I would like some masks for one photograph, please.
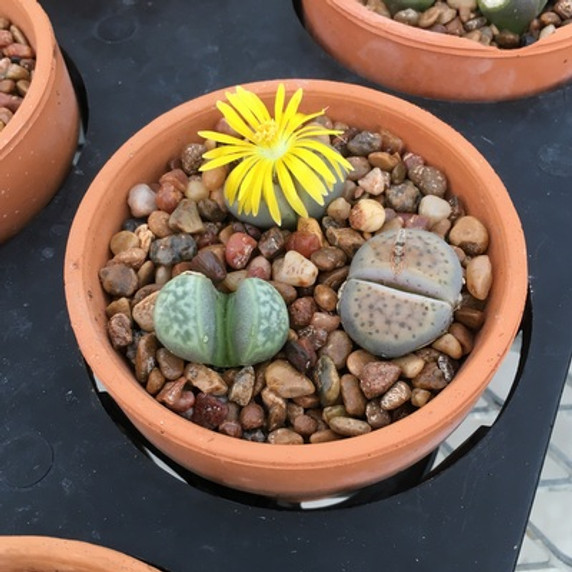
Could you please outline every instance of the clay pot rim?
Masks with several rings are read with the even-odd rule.
[[[492,46],[487,46],[462,38],[450,35],[441,34],[406,25],[368,10],[356,0],[322,0],[341,14],[345,18],[352,20],[362,28],[383,38],[401,45],[438,53],[444,52],[466,58],[504,60],[537,56],[561,49],[564,44],[569,44],[572,39],[572,25],[566,25],[556,29],[555,33],[528,46],[515,49],[502,49]]]
[[[32,39],[29,33],[24,32],[28,40],[36,52],[36,64],[33,79],[30,84],[29,90],[16,112],[6,126],[0,133],[0,161],[10,150],[10,142],[21,133],[22,138],[33,124],[37,116],[42,112],[44,101],[48,99],[55,77],[53,70],[55,63],[55,52],[58,48],[52,26],[48,16],[36,0],[11,0],[15,4],[19,4],[29,17],[33,32]],[[23,30],[24,26],[19,22],[11,22]]]
[[[58,566],[81,566],[81,570],[103,571],[146,572],[158,572],[156,569],[142,562],[115,550],[83,541],[45,536],[25,535],[19,536],[0,536],[0,564],[7,558],[18,559],[19,570],[23,564],[23,560],[30,559],[37,559],[46,560],[46,570],[52,570],[54,565]],[[35,562],[34,570],[38,569]]]
[[[252,91],[275,90],[278,83],[284,82],[288,94],[298,87],[306,89],[317,99],[340,89],[356,105],[371,103],[372,98],[419,125],[428,133],[438,133],[454,154],[463,154],[463,160],[484,175],[495,189],[490,191],[497,199],[490,207],[503,213],[506,224],[495,230],[497,241],[510,245],[516,259],[501,304],[503,308],[502,316],[488,316],[492,329],[473,351],[452,385],[410,416],[366,435],[325,443],[296,446],[249,442],[217,433],[194,424],[161,405],[139,385],[121,356],[113,350],[108,340],[104,348],[96,330],[101,327],[89,310],[78,274],[87,272],[80,262],[89,250],[86,237],[89,232],[89,215],[98,205],[100,198],[97,191],[113,180],[116,173],[137,153],[144,153],[158,131],[166,131],[191,114],[198,116],[214,108],[216,103],[232,86],[197,97],[170,110],[149,123],[124,143],[113,155],[97,175],[79,207],[70,232],[65,260],[65,287],[70,318],[81,350],[96,377],[101,380],[128,417],[144,418],[154,432],[169,435],[169,439],[203,455],[242,465],[303,472],[314,467],[335,467],[341,463],[349,463],[401,449],[414,459],[418,453],[415,447],[416,437],[442,433],[453,410],[462,409],[466,404],[475,402],[490,380],[500,361],[507,353],[519,327],[523,311],[528,280],[525,240],[520,221],[503,183],[475,147],[450,126],[420,107],[388,94],[359,85],[325,80],[303,79],[279,79],[241,84]],[[461,381],[472,374],[478,376],[479,383]],[[108,377],[110,366],[114,375]],[[196,135],[189,133],[189,141]]]

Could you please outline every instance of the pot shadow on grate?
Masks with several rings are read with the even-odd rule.
[[[394,476],[346,495],[313,501],[298,503],[288,503],[259,495],[239,491],[214,483],[191,472],[170,459],[146,439],[133,425],[86,365],[98,396],[106,412],[137,449],[162,469],[174,477],[203,492],[246,505],[281,510],[332,510],[374,502],[398,494],[416,486],[451,467],[457,460],[469,453],[474,446],[485,436],[516,390],[522,369],[529,348],[532,314],[529,300],[525,310],[520,332],[511,350],[512,356],[517,358],[514,371],[502,372],[502,389],[488,390],[473,410],[477,414],[488,407],[489,414],[486,419],[487,424],[469,426],[470,434],[457,446],[453,448],[450,444],[445,444],[412,466]],[[457,431],[463,433],[463,423]]]

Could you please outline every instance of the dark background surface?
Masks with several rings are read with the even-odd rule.
[[[82,155],[53,201],[24,231],[0,248],[0,534],[39,534],[79,539],[114,548],[171,572],[254,569],[351,571],[372,570],[508,571],[514,569],[572,349],[570,234],[572,178],[572,85],[516,102],[484,104],[450,103],[403,97],[427,109],[456,128],[479,149],[504,181],[522,220],[528,246],[530,298],[525,320],[522,367],[508,402],[493,427],[482,429],[448,467],[385,499],[393,483],[366,490],[348,507],[314,511],[283,510],[264,499],[232,493],[187,474],[190,485],[172,478],[141,453],[128,426],[121,428],[122,416],[95,391],[69,325],[63,291],[62,272],[67,235],[74,213],[95,174],[122,143],[150,120],[181,102],[215,89],[255,80],[288,77],[323,78],[372,85],[336,64],[308,37],[289,0],[258,2],[254,0],[42,0],[61,45],[80,72],[87,95],[89,121]],[[406,478],[417,478],[421,465]]]

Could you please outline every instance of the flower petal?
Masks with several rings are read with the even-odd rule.
[[[303,161],[312,169],[320,175],[325,182],[329,190],[332,186],[337,180],[332,171],[321,157],[313,152],[298,146],[294,146],[291,151],[291,154],[297,157]]]
[[[217,107],[221,112],[232,129],[248,140],[252,140],[254,134],[250,127],[246,125],[244,121],[234,108],[225,102],[219,101],[217,103]]]
[[[304,139],[296,143],[296,147],[300,147],[305,148],[322,155],[326,158],[340,179],[345,177],[342,168],[346,173],[353,170],[352,165],[338,152],[332,148],[317,141],[310,139]]]
[[[234,203],[242,181],[247,173],[256,163],[259,159],[259,156],[253,155],[240,162],[237,166],[232,169],[226,179],[224,192],[226,197],[230,204]]]
[[[294,156],[291,155],[284,158],[284,163],[285,165],[300,184],[304,191],[310,195],[314,201],[321,205],[325,203],[323,197],[328,194],[328,188],[321,178],[301,160]]]
[[[284,109],[285,93],[285,87],[283,83],[280,83],[277,89],[275,100],[274,109],[274,118],[277,124],[280,126],[283,114]]]
[[[267,108],[261,99],[254,93],[239,86],[237,88],[237,92],[251,111],[256,117],[259,123],[262,123],[271,119],[270,115]]]
[[[215,131],[206,130],[198,131],[198,135],[203,138],[212,140],[218,143],[234,145],[241,146],[250,146],[253,144],[243,139],[238,138],[234,136],[222,133]]]
[[[290,171],[284,161],[282,159],[276,163],[275,167],[279,185],[286,199],[295,212],[304,217],[308,216],[307,210],[300,198],[294,184]]]

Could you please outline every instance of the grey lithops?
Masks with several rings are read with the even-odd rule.
[[[391,358],[407,354],[433,341],[447,330],[452,320],[454,310],[459,300],[463,279],[461,265],[454,251],[443,239],[431,232],[415,229],[401,229],[381,233],[368,240],[357,252],[350,267],[348,278],[341,291],[338,310],[344,329],[353,340],[363,348],[376,355]]]
[[[174,354],[189,361],[223,367],[233,367],[241,365],[251,365],[273,357],[283,346],[288,335],[289,319],[286,304],[276,289],[266,281],[256,278],[246,278],[235,292],[228,295],[218,291],[207,277],[198,273],[188,272],[179,275],[168,282],[161,290],[157,298],[154,313],[155,333],[160,342]]]

